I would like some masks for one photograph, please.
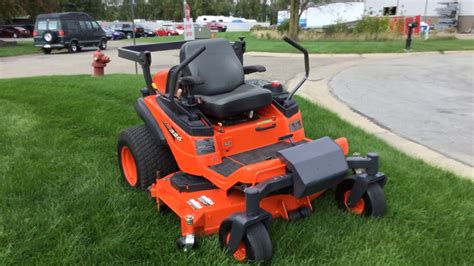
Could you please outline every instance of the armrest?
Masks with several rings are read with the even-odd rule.
[[[201,85],[205,83],[205,81],[201,78],[197,76],[186,76],[179,79],[180,84],[184,86],[190,86]]]
[[[260,65],[252,65],[248,66],[243,66],[244,74],[249,74],[257,72],[265,72],[266,70],[266,68],[264,66]]]

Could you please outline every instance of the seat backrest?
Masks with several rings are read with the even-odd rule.
[[[242,65],[235,53],[232,45],[225,39],[211,39],[207,40],[198,40],[185,43],[180,50],[180,58],[181,62],[202,46],[206,46],[206,50],[186,67],[183,71],[183,76],[198,76],[206,82],[204,84],[195,86],[193,90],[193,94],[198,94],[210,96],[225,93],[233,90],[244,83],[244,74]]]

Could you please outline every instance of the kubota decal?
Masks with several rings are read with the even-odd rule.
[[[170,126],[167,122],[163,121],[163,123],[168,130],[171,135],[177,140],[181,142],[183,139],[176,131],[173,127]]]

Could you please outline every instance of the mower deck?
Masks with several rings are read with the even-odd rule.
[[[245,211],[245,192],[236,189],[225,191],[217,188],[190,192],[181,192],[171,184],[171,178],[175,173],[158,180],[150,189],[151,196],[155,198],[159,207],[164,204],[180,217],[181,221],[181,234],[184,236],[189,234],[204,235],[212,234],[218,231],[222,221],[234,213]],[[260,204],[261,208],[271,214],[273,218],[281,217],[288,220],[289,218],[288,213],[306,205],[312,210],[311,201],[323,193],[321,192],[299,199],[289,194],[282,194],[265,197]],[[192,217],[193,223],[189,224],[188,217]]]

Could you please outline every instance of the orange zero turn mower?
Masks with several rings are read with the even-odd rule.
[[[197,247],[197,237],[218,233],[221,247],[237,260],[261,262],[270,260],[272,256],[272,244],[268,229],[273,219],[278,217],[292,221],[312,214],[312,201],[329,189],[335,189],[338,207],[359,215],[381,216],[386,208],[383,188],[388,178],[378,170],[379,155],[371,152],[365,156],[348,156],[348,141],[344,138],[333,140],[328,137],[312,140],[305,137],[301,114],[293,96],[309,76],[309,60],[307,50],[289,38],[283,39],[304,54],[305,76],[293,91],[287,92],[280,83],[244,79],[247,74],[266,71],[265,67],[259,65],[243,66],[245,42],[243,38],[232,43],[224,39],[185,41],[123,47],[119,49],[119,56],[139,63],[142,67],[146,85],[134,108],[145,124],[126,129],[120,134],[118,142],[118,156],[122,175],[127,184],[135,189],[148,190],[159,208],[168,207],[181,218],[181,236],[177,241],[178,248],[188,250]],[[180,64],[166,70],[157,72],[153,77],[150,73],[151,52],[180,49]]]

